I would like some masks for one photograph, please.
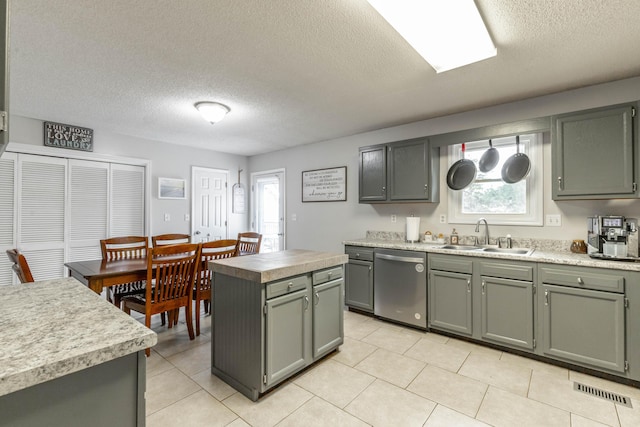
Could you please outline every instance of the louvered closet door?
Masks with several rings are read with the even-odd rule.
[[[17,279],[13,273],[11,268],[11,264],[6,254],[6,250],[15,247],[14,239],[15,233],[15,202],[16,162],[17,156],[13,153],[5,152],[0,159],[0,285],[7,285],[17,282]]]
[[[71,159],[69,163],[69,214],[68,233],[69,251],[67,259],[73,261],[96,259],[101,259],[100,240],[107,237],[109,206],[108,199],[109,187],[109,163],[77,160]]]
[[[126,165],[113,163],[111,166],[111,214],[109,234],[112,237],[134,235],[146,235],[145,228],[145,168],[141,166]]]
[[[17,247],[25,254],[35,281],[59,278],[64,275],[65,225],[66,159],[20,154],[18,158],[18,210]]]

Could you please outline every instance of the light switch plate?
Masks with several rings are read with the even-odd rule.
[[[557,226],[557,227],[561,226],[561,215],[557,214],[547,214],[545,218],[545,225],[548,226]]]
[[[391,221],[392,223],[396,223],[397,221],[397,217],[394,213],[392,216],[391,214]]]
[[[166,213],[164,215],[164,221],[166,222],[170,221],[170,214]]]

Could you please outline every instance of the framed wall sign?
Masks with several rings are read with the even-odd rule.
[[[93,130],[88,128],[71,125],[44,121],[44,146],[77,150],[93,152]]]
[[[302,171],[302,202],[323,202],[346,201],[346,166],[339,167],[306,171]]]
[[[186,199],[186,182],[184,179],[158,178],[158,199]]]

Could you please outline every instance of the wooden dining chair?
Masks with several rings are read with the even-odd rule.
[[[10,260],[13,264],[12,269],[16,274],[21,283],[35,282],[34,281],[30,268],[26,259],[22,253],[17,249],[11,249],[6,251],[7,254]]]
[[[185,318],[190,339],[194,340],[195,336],[193,326],[192,309],[193,291],[200,260],[200,244],[185,244],[168,245],[149,249],[147,256],[147,283],[154,283],[154,286],[147,286],[144,296],[127,296],[123,298],[123,309],[128,315],[132,310],[145,314],[145,325],[150,328],[152,315],[166,312],[179,311],[180,307],[185,307]],[[146,355],[150,356],[150,349],[146,349]],[[169,328],[172,323],[170,317]]]
[[[191,236],[188,234],[171,233],[173,234],[164,234],[152,236],[152,247],[156,247],[160,246],[178,244],[186,243],[190,243]]]
[[[141,259],[147,257],[148,243],[148,238],[145,236],[126,236],[122,237],[117,237],[101,240],[100,243],[103,261],[111,261],[131,259]],[[111,286],[106,288],[107,295],[107,299],[120,308],[122,298],[131,295],[141,295],[145,293],[145,281],[138,281],[129,283]]]
[[[238,234],[236,249],[236,252],[235,256],[241,256],[260,253],[259,252],[262,238],[261,234],[254,232],[242,232]]]
[[[200,311],[201,301],[204,301],[205,313],[210,313],[211,299],[212,273],[209,269],[209,261],[219,259],[229,258],[235,256],[237,240],[226,239],[222,240],[212,241],[201,244],[201,262],[198,274],[198,279],[195,284],[194,295],[195,305],[196,335],[200,335]]]

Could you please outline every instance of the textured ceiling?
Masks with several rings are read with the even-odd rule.
[[[88,127],[99,130],[242,155],[252,155],[363,132],[583,86],[640,75],[640,0],[476,0],[498,50],[497,57],[438,75],[364,0],[181,0],[55,0],[11,0],[10,105],[12,114]],[[212,126],[201,118],[192,104],[205,100],[219,101],[233,109],[224,121]]]

